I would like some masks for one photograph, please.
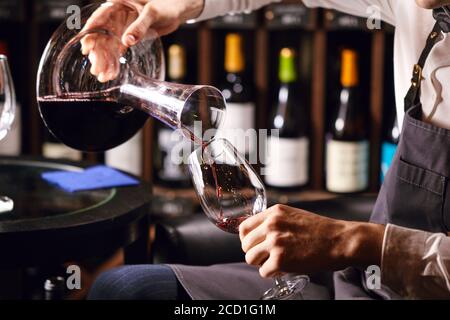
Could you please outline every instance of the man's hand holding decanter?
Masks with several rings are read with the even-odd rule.
[[[112,32],[118,36],[121,40],[121,45],[118,47],[105,40],[108,38],[97,34],[89,34],[82,41],[82,51],[84,55],[88,55],[92,65],[91,72],[101,82],[106,82],[116,78],[119,72],[119,58],[125,52],[126,48],[134,45],[149,35],[150,30],[155,32],[160,36],[168,34],[176,30],[180,24],[199,15],[203,7],[203,0],[189,0],[185,1],[173,0],[109,0],[101,5],[91,16],[87,21],[82,31],[97,29],[104,29]]]

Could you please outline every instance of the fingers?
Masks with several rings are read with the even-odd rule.
[[[88,55],[91,65],[90,71],[101,82],[106,82],[117,77],[120,70],[119,57],[127,50],[120,41],[111,41],[112,38],[95,33],[86,35],[80,40],[81,46],[81,51],[83,55]],[[106,2],[99,7],[88,19],[82,31],[100,28],[106,29],[111,32],[121,37],[126,28],[138,15],[121,5],[110,2]],[[136,4],[134,5],[143,7],[143,6]]]
[[[246,263],[251,265],[260,266],[259,272],[262,277],[273,277],[278,275],[282,273],[281,269],[281,265],[283,260],[284,249],[279,247],[274,247],[274,238],[267,238],[262,241],[251,247],[247,252],[245,256]],[[252,239],[259,239],[259,237],[256,237]],[[254,231],[260,231],[255,229]]]
[[[91,73],[97,77],[98,81],[102,82],[106,82],[115,79],[119,73],[120,69],[119,60],[121,54],[121,50],[116,46],[112,47],[108,47],[107,39],[102,39],[97,41],[96,45],[89,55],[89,58],[91,62]]]
[[[107,70],[104,76],[103,82],[109,81],[114,79],[118,76],[120,71],[120,67],[119,63],[120,55],[118,54],[112,58]]]
[[[247,253],[247,252],[255,246],[262,242],[266,239],[266,231],[263,224],[260,224],[260,225],[247,234],[242,240],[241,247],[242,245],[242,250]]]
[[[242,241],[246,235],[256,228],[265,221],[265,219],[273,213],[275,209],[274,208],[276,207],[271,207],[264,211],[255,215],[250,217],[240,224],[239,231],[240,240]]]
[[[95,45],[89,53],[89,59],[91,63],[91,67],[90,71],[93,75],[97,76],[106,69],[107,64],[106,60],[106,56],[107,54],[103,48],[104,48],[104,44],[105,40],[104,37],[97,36],[95,43]]]
[[[262,278],[271,278],[277,276],[281,273],[280,268],[280,260],[279,255],[272,251],[270,254],[269,258],[265,261],[259,269],[259,272]]]
[[[109,44],[106,38],[100,36],[96,36],[93,46],[89,51],[82,54],[87,54],[91,64],[90,72],[101,82],[106,82],[115,78],[116,78],[119,73],[120,69],[119,60],[122,54],[123,50],[121,46]]]
[[[80,40],[81,46],[81,51],[83,55],[88,55],[89,53],[95,46],[97,35],[93,34],[89,34],[85,36]]]
[[[152,24],[156,17],[156,12],[151,3],[151,2],[145,5],[138,18],[127,28],[122,37],[122,43],[127,46],[132,46],[144,38],[147,31]]]
[[[103,51],[105,61],[104,68],[99,74],[97,79],[101,82],[106,82],[115,79],[118,75],[120,71],[120,65],[119,60],[125,50],[124,49],[120,42],[110,43],[107,41],[101,43],[99,50]]]
[[[81,32],[86,31],[84,30],[94,29],[98,27],[100,27],[104,25],[108,22],[110,17],[110,13],[114,11],[112,9],[113,3],[108,2],[104,2],[97,10],[95,10],[86,22]]]
[[[255,246],[250,249],[245,255],[245,259],[248,264],[258,266],[262,265],[264,261],[266,261],[269,256],[269,247],[267,242],[261,242]]]

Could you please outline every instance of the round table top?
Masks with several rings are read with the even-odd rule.
[[[6,196],[12,199],[14,203],[13,211],[0,213],[0,267],[6,259],[8,264],[22,264],[52,257],[55,259],[76,258],[84,255],[95,254],[92,249],[101,246],[102,250],[111,249],[106,247],[125,245],[136,238],[136,228],[132,226],[135,222],[143,217],[148,211],[151,193],[151,187],[143,182],[135,186],[76,192],[67,192],[47,182],[41,178],[42,172],[60,170],[81,171],[85,166],[79,163],[64,161],[56,161],[45,159],[35,159],[0,157],[0,196]]]

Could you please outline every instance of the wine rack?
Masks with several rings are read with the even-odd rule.
[[[245,35],[247,60],[256,86],[257,128],[266,128],[277,83],[276,75],[278,50],[283,46],[291,46],[297,49],[299,60],[300,89],[305,93],[305,100],[310,105],[311,143],[310,175],[312,180],[307,190],[324,190],[324,149],[331,108],[338,87],[337,52],[342,45],[348,45],[358,49],[364,62],[361,68],[364,100],[370,110],[371,153],[370,164],[370,191],[376,192],[379,187],[379,166],[381,135],[384,116],[383,105],[391,105],[392,93],[385,83],[392,83],[392,28],[384,24],[380,30],[368,30],[366,20],[323,9],[308,9],[296,1],[286,1],[271,5],[250,14],[227,16],[204,22],[183,26],[176,32],[161,39],[166,47],[172,43],[180,43],[185,46],[187,54],[189,82],[216,85],[223,73],[223,38],[228,31],[239,31]],[[23,154],[38,155],[42,153],[43,134],[46,130],[40,118],[36,103],[35,85],[37,68],[43,47],[64,16],[64,9],[70,4],[85,4],[90,1],[54,1],[50,0],[22,1],[4,1],[0,2],[0,23],[8,28],[1,27],[0,36],[13,45],[10,53],[17,92],[23,106]],[[143,165],[143,179],[152,181],[153,120],[149,120],[145,127],[142,149]],[[84,158],[91,161],[102,161],[102,155],[88,154]]]

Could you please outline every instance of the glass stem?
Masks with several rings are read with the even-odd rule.
[[[283,287],[285,284],[285,282],[282,276],[276,276],[274,280],[277,287]]]

